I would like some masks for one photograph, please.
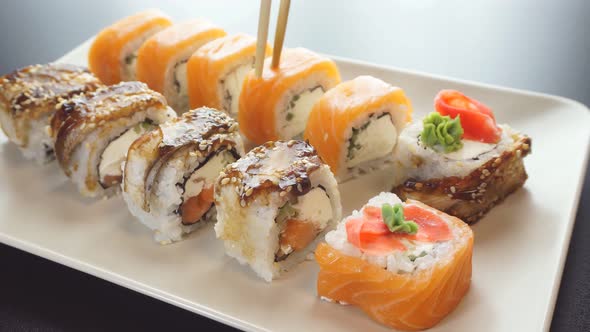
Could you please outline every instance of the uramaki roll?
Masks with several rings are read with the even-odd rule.
[[[415,199],[463,220],[468,223],[474,223],[483,217],[488,211],[501,202],[512,193],[523,186],[528,177],[523,160],[531,151],[531,138],[505,124],[497,125],[493,111],[483,104],[456,91],[443,89],[438,95],[435,101],[436,112],[431,113],[421,121],[413,123],[405,128],[399,136],[395,151],[394,175],[394,186],[393,191],[403,199]],[[444,140],[439,139],[444,134]]]
[[[187,70],[190,102],[191,108],[205,106],[226,110],[232,117],[237,118],[239,99],[244,79],[254,64],[256,49],[256,39],[246,34],[238,34],[220,38],[212,41],[199,48],[188,61]],[[266,56],[270,55],[271,49],[267,45]]]
[[[61,167],[67,176],[71,178],[83,195],[92,197],[112,194],[118,190],[122,177],[121,165],[125,158],[128,148],[134,140],[156,125],[175,117],[175,113],[168,107],[162,95],[149,89],[145,84],[138,82],[123,82],[118,84],[102,88],[92,93],[74,98],[62,104],[51,120],[51,132],[55,140],[55,153]]]
[[[129,150],[125,167],[125,175],[123,187],[123,196],[132,214],[144,224],[155,232],[155,240],[163,244],[181,240],[183,235],[192,231],[210,221],[215,220],[215,208],[213,204],[213,185],[223,167],[244,155],[244,150],[237,122],[221,111],[209,108],[200,108],[188,112],[173,120],[161,125],[157,129],[147,133],[133,143]]]
[[[49,135],[47,128],[51,117],[60,103],[73,96],[95,90],[103,84],[85,68],[71,65],[59,64],[48,64],[46,65],[34,65],[17,70],[0,78],[0,124],[4,132],[11,142],[17,145],[27,159],[31,159],[41,164],[54,160],[53,141]]]
[[[271,68],[271,58],[266,58],[262,77],[257,77],[253,71],[249,72],[244,81],[240,98],[238,117],[242,132],[249,140],[257,144],[261,144],[273,140],[297,138],[302,136],[311,110],[316,101],[328,90],[340,82],[340,76],[337,66],[332,60],[303,48],[283,49],[279,68]]]
[[[167,15],[155,9],[149,9],[124,18],[101,31],[94,40],[88,54],[88,61],[90,70],[105,84],[114,84],[123,81],[134,81],[136,78],[136,66],[137,52],[141,45],[151,36],[173,24]]]
[[[210,41],[227,35],[225,31],[208,21],[200,19],[194,20],[174,25],[156,34],[147,40],[139,49],[136,67],[138,80],[147,83],[149,87],[163,94],[171,106],[180,114],[188,110],[189,106],[187,75],[187,62],[191,55],[199,48]]]
[[[326,235],[326,242],[319,245],[314,255],[320,267],[317,283],[318,294],[322,299],[357,306],[373,319],[389,327],[401,330],[423,330],[434,326],[456,308],[470,287],[472,268],[473,234],[470,227],[457,218],[450,216],[417,201],[408,200],[404,204],[393,193],[383,193],[371,199],[360,211],[354,211],[352,215],[341,222],[336,230]],[[409,227],[410,222],[414,224],[415,228]]]
[[[214,197],[217,208],[217,222],[215,226],[217,237],[223,240],[227,254],[235,258],[242,264],[248,264],[260,277],[269,282],[283,272],[303,261],[327,231],[333,229],[340,219],[341,215],[340,197],[336,181],[328,166],[323,163],[310,145],[301,141],[279,141],[267,143],[252,150],[244,157],[227,167],[217,180]]]
[[[390,85],[376,78],[369,76],[360,76],[352,80],[341,83],[324,94],[311,110],[304,137],[318,152],[320,156],[330,167],[340,182],[374,170],[381,169],[393,163],[394,157],[393,153],[399,134],[411,119],[412,108],[410,102],[401,89]]]

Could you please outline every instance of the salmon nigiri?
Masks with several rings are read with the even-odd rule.
[[[155,9],[149,9],[131,16],[126,17],[101,31],[95,39],[89,51],[88,60],[90,70],[105,84],[113,84],[123,81],[131,81],[135,80],[135,67],[137,55],[137,51],[140,47],[149,37],[173,24],[165,14]]]
[[[323,95],[313,108],[309,116],[304,137],[311,145],[315,147],[324,161],[329,164],[340,183],[361,174],[382,168],[393,163],[394,156],[393,151],[397,142],[398,135],[411,119],[412,108],[410,102],[401,89],[390,85],[376,78],[369,76],[360,76],[352,80],[341,83]]]
[[[252,142],[259,144],[272,140],[297,138],[302,136],[311,108],[315,103],[325,92],[340,82],[340,76],[337,66],[332,60],[302,48],[285,49],[282,54],[278,68],[271,68],[271,58],[265,59],[262,77],[257,77],[254,71],[250,71],[244,81],[240,97],[238,117],[242,133]]]
[[[363,208],[341,222],[337,229],[326,235],[326,243],[319,244],[315,256],[320,268],[317,284],[318,295],[323,299],[357,306],[379,323],[400,330],[422,330],[434,326],[455,309],[468,290],[471,283],[473,235],[471,229],[459,219],[452,217],[419,202],[410,200],[403,203],[393,193],[381,193],[366,204]]]
[[[163,94],[174,109],[179,113],[187,111],[189,107],[187,75],[187,61],[194,52],[202,46],[212,40],[225,36],[226,32],[210,22],[202,19],[201,18],[174,25],[156,34],[146,41],[138,51],[137,66],[137,79],[148,84],[150,88]]]
[[[206,106],[224,110],[232,116],[237,117],[239,98],[244,78],[253,67],[256,50],[256,38],[245,34],[237,34],[213,40],[197,50],[188,61],[187,68],[189,95],[191,108]],[[266,55],[270,55],[271,49],[267,45]]]

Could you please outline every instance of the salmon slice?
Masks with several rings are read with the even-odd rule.
[[[221,88],[223,78],[238,66],[246,63],[253,64],[256,51],[256,38],[245,34],[237,34],[214,40],[204,45],[195,52],[188,61],[187,68],[187,72],[190,103],[191,108],[195,108],[205,106],[223,110],[223,101],[225,97]],[[266,56],[270,55],[271,49],[267,44],[266,52]]]
[[[224,30],[205,20],[197,19],[174,25],[156,34],[146,41],[138,51],[137,66],[137,79],[149,85],[148,86],[152,89],[159,92],[164,93],[167,72],[169,67],[174,65],[173,62],[178,55],[192,49],[191,53],[199,47],[212,40],[227,35]]]
[[[184,202],[181,207],[181,215],[183,224],[193,224],[199,221],[209,210],[214,201],[213,197],[214,193],[213,185],[202,189],[198,196],[191,197]]]
[[[407,204],[416,206],[447,220],[454,232],[452,259],[436,262],[431,269],[422,270],[409,274],[401,274],[393,273],[360,258],[345,255],[325,243],[319,244],[314,255],[320,267],[317,284],[318,295],[325,298],[357,306],[373,319],[382,324],[395,329],[413,331],[427,329],[437,324],[456,307],[469,289],[472,271],[473,234],[470,228],[460,220],[445,214],[416,201],[409,201]]]
[[[279,243],[281,247],[285,247],[289,246],[295,251],[303,249],[309,245],[313,241],[317,235],[319,231],[316,227],[313,222],[303,221],[304,220],[289,219],[286,223],[285,227],[282,233],[280,234]]]
[[[129,43],[155,33],[171,25],[171,20],[164,14],[158,10],[154,9],[149,9],[123,19],[106,28],[99,33],[95,39],[89,51],[88,57],[89,69],[104,83],[109,85],[119,83],[122,79],[122,62],[123,64],[122,54],[125,48]]]
[[[360,118],[369,114],[389,109],[395,127],[400,131],[411,120],[412,108],[409,100],[401,89],[390,85],[376,78],[369,76],[360,76],[352,80],[341,83],[324,94],[320,100],[314,105],[309,117],[304,135],[304,139],[308,141],[317,151],[320,156],[331,168],[334,173],[338,174],[344,160],[348,143],[348,135],[354,123]]]
[[[262,77],[257,77],[253,70],[248,74],[243,82],[239,105],[238,119],[242,132],[248,139],[257,144],[262,144],[268,141],[274,141],[281,138],[277,128],[276,114],[277,110],[287,94],[297,91],[293,91],[301,82],[323,76],[323,81],[335,82],[328,85],[326,90],[341,81],[337,65],[329,59],[302,48],[283,50],[280,64],[278,68],[271,68],[271,58],[265,59]]]

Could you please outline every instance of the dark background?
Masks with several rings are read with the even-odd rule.
[[[319,52],[437,74],[560,95],[590,104],[590,0],[553,1],[525,0],[514,1],[416,0],[349,1],[327,0],[296,0],[292,3],[286,46],[305,46]],[[171,330],[232,330],[221,324],[85,274],[0,244],[0,331],[34,330],[38,331]],[[159,7],[177,20],[195,17],[206,17],[225,27],[230,32],[241,31],[256,35],[258,1],[136,1],[0,0],[0,75],[21,66],[55,60],[117,19],[148,7]],[[587,173],[551,329],[555,331],[590,331],[590,177]],[[275,0],[273,8],[276,17],[279,2]],[[268,40],[272,40],[274,26],[272,22]]]

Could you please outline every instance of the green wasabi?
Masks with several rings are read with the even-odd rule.
[[[460,116],[458,116],[454,119],[452,119],[448,116],[443,116],[436,112],[432,112],[423,119],[424,128],[420,136],[420,138],[424,145],[433,148],[440,147],[447,153],[459,150],[463,145],[461,138],[464,132],[460,121]]]
[[[383,221],[388,227],[391,232],[395,232],[413,234],[417,233],[419,226],[413,221],[409,221],[404,219],[403,206],[399,203],[392,206],[386,203],[382,205],[382,215]]]

